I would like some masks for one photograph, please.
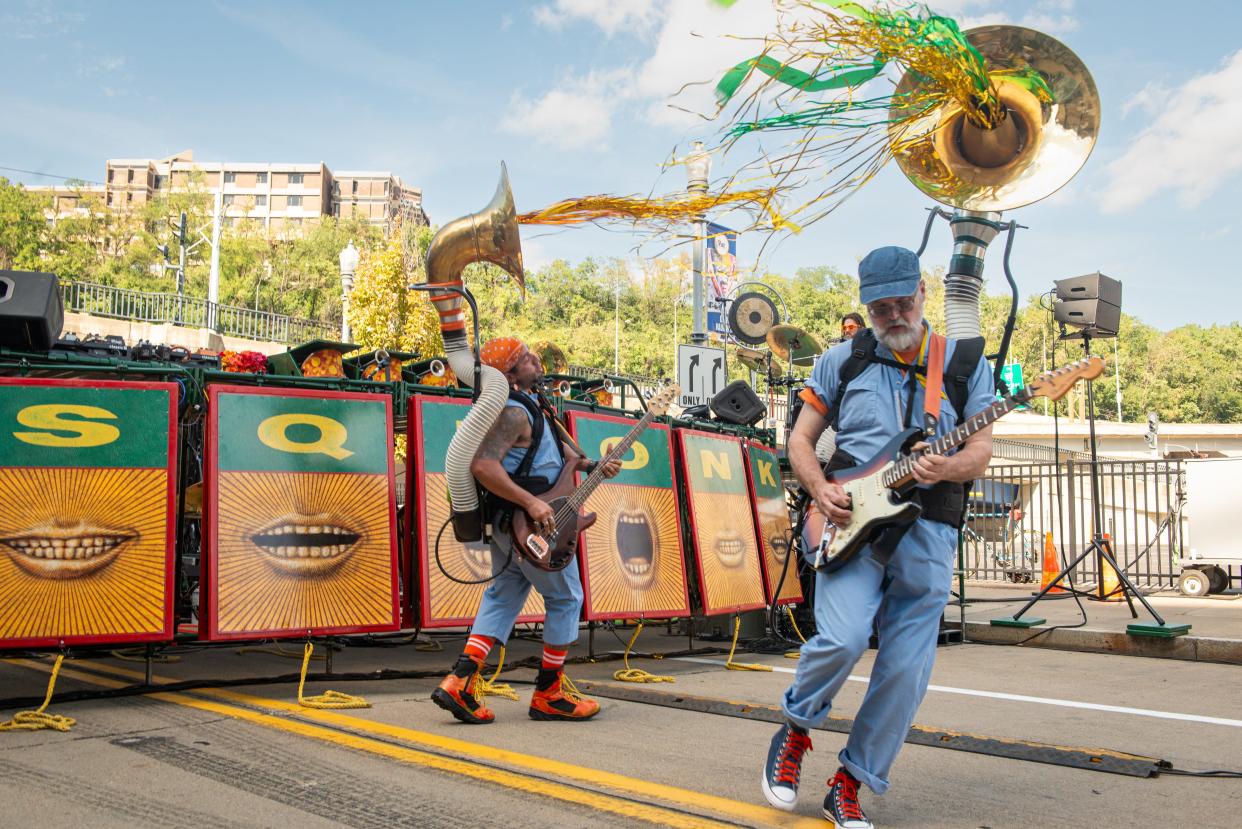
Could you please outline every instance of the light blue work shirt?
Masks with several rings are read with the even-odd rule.
[[[913,377],[913,373],[879,363],[870,363],[848,383],[841,407],[836,444],[860,463],[870,460],[885,444],[906,427],[905,416],[911,384],[916,388],[910,425],[923,426],[924,386]],[[851,354],[852,343],[846,340],[820,355],[805,385],[830,409],[836,398],[841,368]],[[968,418],[987,408],[994,401],[994,386],[987,361],[982,355],[970,378],[964,414]],[[957,425],[956,413],[948,399],[942,399],[936,435],[944,435]],[[891,360],[896,359],[890,349],[878,341],[875,356]],[[957,345],[954,339],[946,341],[945,365],[947,366]],[[925,323],[928,341],[932,332],[929,324]]]
[[[539,445],[535,450],[535,454],[528,475],[545,477],[551,483],[555,482],[561,471],[563,463],[559,445],[559,435],[552,425],[545,421],[543,433]],[[511,475],[516,471],[530,447],[516,447],[509,450],[502,460],[502,467]],[[534,422],[531,412],[520,403],[510,398],[505,406],[518,408],[525,413],[533,428]],[[523,394],[538,406],[536,397],[530,393],[518,392]]]

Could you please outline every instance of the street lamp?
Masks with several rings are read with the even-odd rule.
[[[348,318],[349,298],[353,285],[354,274],[360,258],[359,252],[355,247],[351,238],[346,248],[340,252],[339,259],[342,287],[342,312],[341,333],[342,341],[349,342],[351,334]]]
[[[695,216],[695,234],[692,253],[693,273],[693,323],[691,342],[695,344],[703,344],[706,340],[703,286],[703,276],[706,236],[706,224],[704,215]],[[687,190],[691,197],[707,193],[711,164],[711,158],[702,141],[694,141],[692,152],[685,159],[688,181]]]
[[[615,322],[614,349],[614,374],[619,376],[619,334],[620,328],[619,303],[621,290],[620,285],[615,287],[614,300]]]

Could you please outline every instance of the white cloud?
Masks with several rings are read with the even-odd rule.
[[[624,29],[640,34],[646,34],[658,21],[666,4],[654,0],[554,0],[552,4],[537,6],[533,13],[536,22],[546,27],[558,30],[572,22],[583,21],[596,25],[609,37]]]
[[[0,37],[6,36],[24,40],[56,37],[65,35],[82,24],[86,19],[83,13],[63,10],[50,0],[26,0],[20,7],[13,5],[0,16]]]
[[[539,143],[566,150],[604,146],[611,131],[612,119],[617,102],[626,96],[630,71],[624,68],[607,72],[592,72],[584,77],[567,79],[538,98],[528,99],[519,91],[512,95],[508,113],[502,122],[502,128],[511,133],[528,137]]]
[[[1242,134],[1242,100],[1236,92],[1242,88],[1242,50],[1226,59],[1220,70],[1189,79],[1184,85],[1157,101],[1150,86],[1135,97],[1143,100],[1133,106],[1154,107],[1155,119],[1105,171],[1109,181],[1100,198],[1104,212],[1118,212],[1136,207],[1165,190],[1175,191],[1180,207],[1193,207],[1212,194],[1242,169],[1242,146],[1236,138]]]

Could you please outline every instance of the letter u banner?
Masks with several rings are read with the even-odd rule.
[[[418,551],[421,626],[426,628],[463,627],[473,623],[485,589],[493,574],[492,550],[485,542],[464,544],[456,540],[451,527],[446,527],[450,512],[449,492],[445,472],[445,459],[449,443],[470,409],[469,401],[440,397],[413,396],[407,409],[413,413],[408,428],[407,444],[415,457],[408,465],[409,474],[407,486],[407,498],[415,507],[415,520],[410,524]],[[544,603],[538,592],[531,589],[517,618],[518,623],[538,622],[544,619]],[[508,562],[508,566],[517,567],[517,562]]]
[[[207,490],[204,580],[200,596],[203,639],[247,639],[398,630],[399,625],[393,470],[391,398],[380,395],[313,390],[271,389],[210,384],[205,460]]]
[[[754,518],[741,439],[692,430],[678,429],[678,434],[690,508],[703,613],[707,616],[757,609],[765,606],[765,594]]]
[[[176,384],[170,383],[0,378],[0,648],[157,641],[172,639],[173,506],[176,459]]]
[[[617,477],[603,482],[586,500],[583,511],[596,514],[597,521],[581,535],[579,557],[583,572],[585,617],[590,621],[621,618],[657,619],[689,615],[689,602],[673,473],[669,429],[656,423],[641,433],[622,459],[622,468]],[[570,429],[584,451],[592,458],[601,458],[626,436],[636,422],[630,419],[572,410],[569,414]],[[579,472],[579,484],[586,477]]]

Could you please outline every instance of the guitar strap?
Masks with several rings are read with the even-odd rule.
[[[943,383],[944,361],[946,349],[946,338],[933,332],[929,345],[926,366],[926,380],[924,414],[924,431],[930,437],[936,430],[940,412]]]

